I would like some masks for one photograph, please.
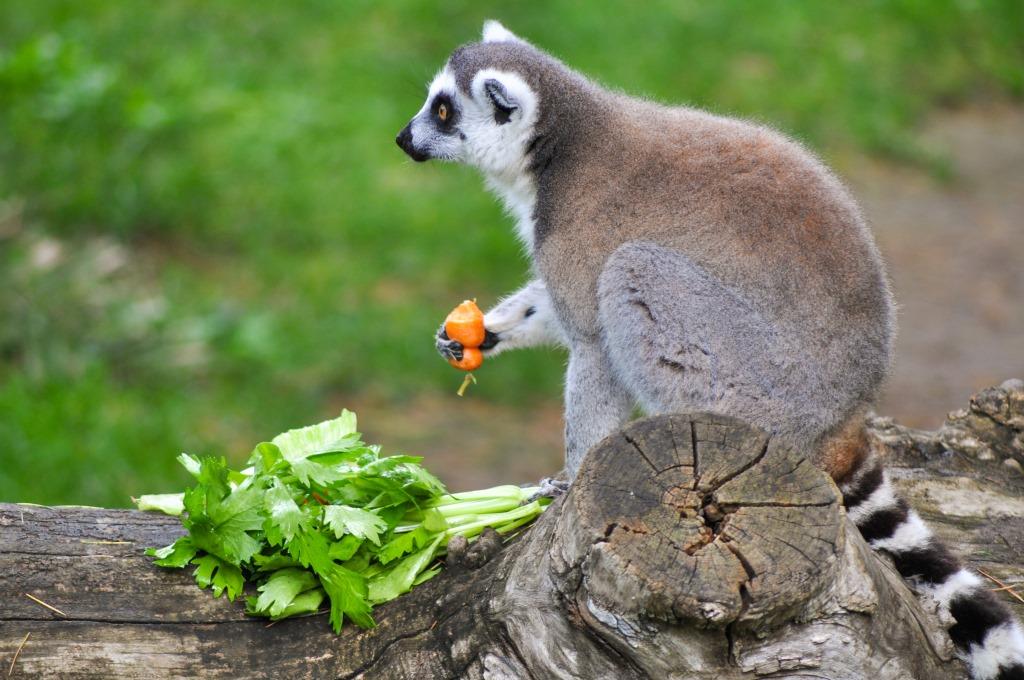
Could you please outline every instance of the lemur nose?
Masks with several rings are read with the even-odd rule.
[[[399,133],[396,137],[396,142],[399,147],[408,152],[411,147],[412,136],[411,129],[411,124],[407,124]]]
[[[423,162],[432,157],[427,153],[416,149],[413,142],[413,137],[411,129],[412,124],[411,122],[396,136],[396,142],[400,148],[416,162]]]

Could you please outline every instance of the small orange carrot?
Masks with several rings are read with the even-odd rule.
[[[484,316],[474,300],[466,300],[453,310],[447,317],[444,324],[445,332],[451,340],[457,341],[463,345],[463,354],[460,360],[449,359],[450,365],[468,372],[457,392],[458,396],[463,396],[470,383],[476,381],[471,372],[481,366],[483,362],[483,356],[479,347],[484,341],[486,334],[484,323]]]
[[[461,360],[457,360],[451,357],[448,361],[451,365],[465,371],[472,371],[480,367],[483,362],[483,356],[481,350],[473,347],[465,347],[463,350],[463,355]]]
[[[466,300],[453,310],[447,317],[444,324],[445,330],[449,338],[460,343],[467,348],[477,348],[485,340],[484,316],[474,300]]]

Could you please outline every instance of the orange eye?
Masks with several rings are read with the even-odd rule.
[[[439,118],[442,122],[446,121],[448,116],[448,110],[446,104],[440,104],[438,109],[437,114]]]

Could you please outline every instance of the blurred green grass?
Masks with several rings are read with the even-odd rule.
[[[840,3],[774,1],[625,3],[348,1],[143,3],[35,0],[0,7],[0,500],[125,505],[129,494],[178,488],[185,482],[172,459],[179,450],[244,456],[249,446],[282,430],[327,417],[352,396],[371,394],[401,411],[414,396],[452,390],[460,378],[433,354],[431,335],[449,308],[464,297],[476,296],[486,306],[525,280],[528,268],[507,220],[471,170],[435,164],[414,167],[393,144],[394,134],[420,106],[425,84],[455,45],[477,38],[483,19],[493,17],[609,86],[666,101],[683,102],[766,121],[828,152],[857,148],[941,171],[943,160],[917,142],[912,127],[931,108],[988,96],[1019,97],[1024,93],[1024,5],[1015,0]],[[472,398],[518,407],[558,396],[563,355],[530,351],[488,365]]]

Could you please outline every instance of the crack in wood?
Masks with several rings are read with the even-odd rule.
[[[692,489],[696,490],[699,486],[701,475],[699,463],[698,443],[695,424],[692,419],[690,422],[690,432],[693,457],[694,483]]]
[[[402,634],[390,640],[368,661],[361,665],[351,672],[341,677],[341,680],[351,680],[363,674],[374,667],[393,646],[405,640],[412,639],[429,632],[436,626],[432,626],[411,632]]]
[[[496,633],[497,638],[502,641],[504,645],[511,653],[523,671],[526,673],[525,680],[533,680],[534,676],[530,671],[529,665],[512,639],[508,626],[504,624],[498,624],[493,627]]]
[[[648,465],[655,474],[656,475],[661,472],[647,456],[646,454],[634,439],[624,432],[623,436],[628,443],[632,445],[639,455],[646,461]]]
[[[792,501],[766,501],[762,502],[758,501],[733,503],[730,504],[722,503],[718,504],[724,511],[731,514],[742,508],[774,507],[785,508],[828,507],[836,504],[836,500],[829,501],[810,501],[806,502]]]
[[[766,438],[762,448],[758,454],[750,461],[742,465],[737,470],[718,481],[709,491],[714,492],[730,481],[740,476],[761,462],[765,457],[769,449],[770,438]]]
[[[81,623],[91,623],[116,626],[122,625],[131,626],[143,625],[148,626],[205,626],[244,625],[251,626],[266,625],[265,621],[251,618],[227,620],[178,620],[174,621],[153,619],[112,619],[93,617],[80,617],[72,615],[65,617],[55,615],[49,618],[9,616],[0,617],[0,624],[7,623],[51,623],[58,624]]]

